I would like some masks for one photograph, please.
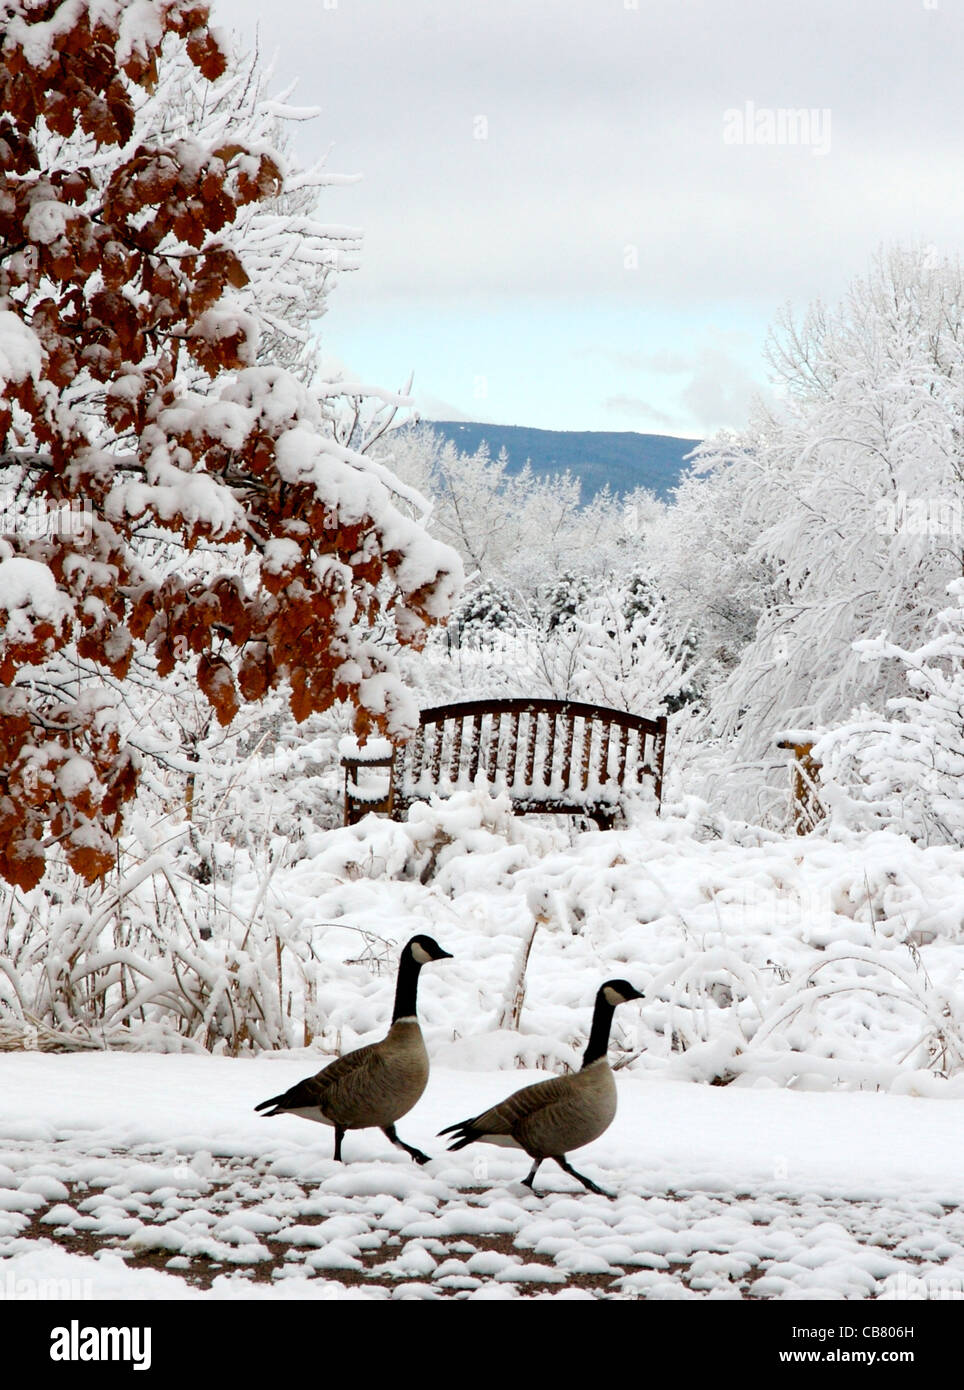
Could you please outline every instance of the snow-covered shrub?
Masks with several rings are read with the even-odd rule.
[[[520,624],[522,616],[518,609],[518,604],[503,586],[494,581],[485,581],[467,591],[451,618],[443,640],[449,650],[465,641],[483,642],[493,634],[514,631]]]
[[[476,790],[412,808],[403,824],[370,815],[352,827],[307,832],[299,847],[278,833],[218,847],[209,883],[199,882],[176,851],[189,842],[190,824],[173,816],[125,843],[126,869],[99,889],[72,890],[66,877],[0,903],[7,936],[0,960],[0,1046],[137,1046],[237,1051],[313,1044],[324,1055],[383,1033],[391,994],[386,980],[401,944],[417,931],[432,933],[455,958],[420,996],[420,1012],[433,1061],[457,1067],[579,1066],[595,990],[606,977],[625,976],[646,994],[637,1011],[623,1011],[613,1035],[613,1059],[640,1074],[711,1084],[893,1089],[928,1094],[964,1078],[964,999],[960,987],[960,945],[964,931],[964,850],[946,844],[925,848],[892,831],[787,838],[736,832],[722,822],[713,838],[697,839],[699,806],[608,832],[570,833],[564,822],[512,817],[505,802]]]
[[[593,584],[588,576],[565,576],[534,596],[532,601],[513,607],[502,591],[486,585],[480,592],[477,609],[471,596],[463,602],[464,624],[458,613],[447,630],[433,635],[416,659],[402,656],[405,672],[422,706],[471,698],[544,697],[598,704],[643,715],[672,714],[700,699],[699,669],[694,661],[692,636],[672,622],[664,600],[645,578],[631,573],[627,579],[613,576],[609,585]]]
[[[866,708],[842,725],[823,735],[814,748],[814,756],[822,765],[820,796],[832,813],[857,829],[894,828],[924,843],[945,842],[964,845],[964,580],[955,580],[947,588],[955,603],[938,613],[932,638],[910,651],[882,637],[855,644],[865,661],[895,663],[909,692],[887,700],[888,715],[878,715]]]

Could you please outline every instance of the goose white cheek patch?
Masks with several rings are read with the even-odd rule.
[[[423,965],[430,962],[432,958],[419,944],[415,943],[412,947],[412,954],[417,963]]]

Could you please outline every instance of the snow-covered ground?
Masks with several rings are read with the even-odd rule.
[[[74,1297],[159,1298],[263,1296],[311,1297],[511,1297],[550,1294],[592,1298],[799,1298],[946,1297],[964,1290],[964,1173],[960,1165],[964,1112],[961,1102],[868,1093],[796,1093],[772,1087],[712,1087],[620,1074],[618,1115],[607,1135],[579,1154],[576,1166],[617,1193],[613,1201],[589,1193],[549,1163],[540,1172],[541,1198],[521,1187],[526,1155],[476,1146],[449,1156],[435,1132],[538,1075],[434,1067],[427,1093],[399,1131],[434,1157],[419,1169],[375,1131],[347,1135],[344,1165],[332,1161],[332,1132],[291,1117],[261,1120],[253,1104],[306,1073],[305,1054],[240,1059],[119,1054],[17,1055],[3,1059],[3,1117],[0,1123],[0,1245],[7,1282],[66,1280]]]
[[[210,963],[211,980],[242,981],[251,1001],[245,1056],[212,1055],[151,1010],[176,994],[158,938],[141,1019],[113,1034],[130,1052],[0,1052],[0,1247],[9,1280],[74,1279],[89,1296],[504,1297],[835,1298],[944,1297],[964,1291],[964,1066],[961,940],[964,917],[964,853],[950,847],[923,848],[898,835],[787,837],[709,822],[699,805],[601,834],[511,817],[507,805],[475,790],[413,811],[404,825],[377,819],[308,837],[267,884],[239,858],[231,882],[237,933],[178,943]],[[344,1166],[332,1162],[332,1132],[291,1117],[263,1120],[252,1107],[348,1049],[383,1036],[390,1017],[398,946],[427,930],[454,956],[422,971],[418,1008],[433,1064],[429,1089],[399,1131],[434,1157],[420,1170],[376,1132],[347,1135]],[[616,1198],[596,1197],[549,1163],[539,1171],[540,1198],[522,1188],[526,1156],[479,1146],[448,1155],[436,1131],[483,1109],[529,1080],[578,1065],[598,984],[613,975],[631,979],[645,998],[617,1009],[611,1051],[621,1099],[614,1126],[573,1162]],[[271,1002],[290,1043],[311,1032],[310,1047],[257,1052],[257,1029]],[[41,956],[24,948],[22,973],[51,968],[56,937]]]

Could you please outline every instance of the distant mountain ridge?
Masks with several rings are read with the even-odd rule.
[[[484,440],[494,458],[504,446],[509,460],[509,472],[520,472],[528,459],[535,474],[544,475],[568,470],[582,481],[584,502],[608,485],[612,491],[625,495],[638,487],[647,488],[666,501],[686,467],[684,458],[701,440],[632,432],[586,431],[559,431],[471,422],[426,420],[422,422],[453,442],[461,452],[473,453]]]

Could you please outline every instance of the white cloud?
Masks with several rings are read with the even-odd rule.
[[[686,5],[601,5],[598,0],[491,0],[482,5],[453,5],[451,0],[341,0],[333,9],[299,0],[275,0],[262,30],[262,50],[280,44],[279,78],[300,77],[297,100],[322,106],[323,116],[298,131],[302,153],[317,158],[334,142],[330,168],[364,173],[362,183],[330,190],[331,216],[367,228],[362,270],[343,280],[336,295],[347,316],[364,316],[374,332],[428,306],[465,306],[464,332],[457,341],[413,343],[412,360],[421,381],[431,381],[434,361],[472,353],[473,315],[530,298],[535,322],[542,307],[571,307],[574,327],[587,306],[621,307],[628,317],[658,308],[680,314],[726,310],[765,325],[780,304],[838,297],[883,241],[923,239],[950,251],[961,245],[964,187],[959,178],[960,71],[964,70],[964,11],[958,6],[893,5],[881,23],[879,0],[811,0],[806,7],[773,5],[771,0],[694,0]],[[833,145],[819,160],[805,147],[726,144],[725,113],[748,102],[769,110],[815,108],[832,113]],[[705,417],[739,408],[747,388],[725,363],[694,365],[680,405]],[[260,0],[222,0],[215,21],[253,31],[265,8]]]
[[[624,393],[608,397],[604,403],[606,409],[620,416],[634,418],[652,431],[654,427],[661,427],[675,431],[681,428],[681,422],[678,416],[668,414],[640,398]]]

